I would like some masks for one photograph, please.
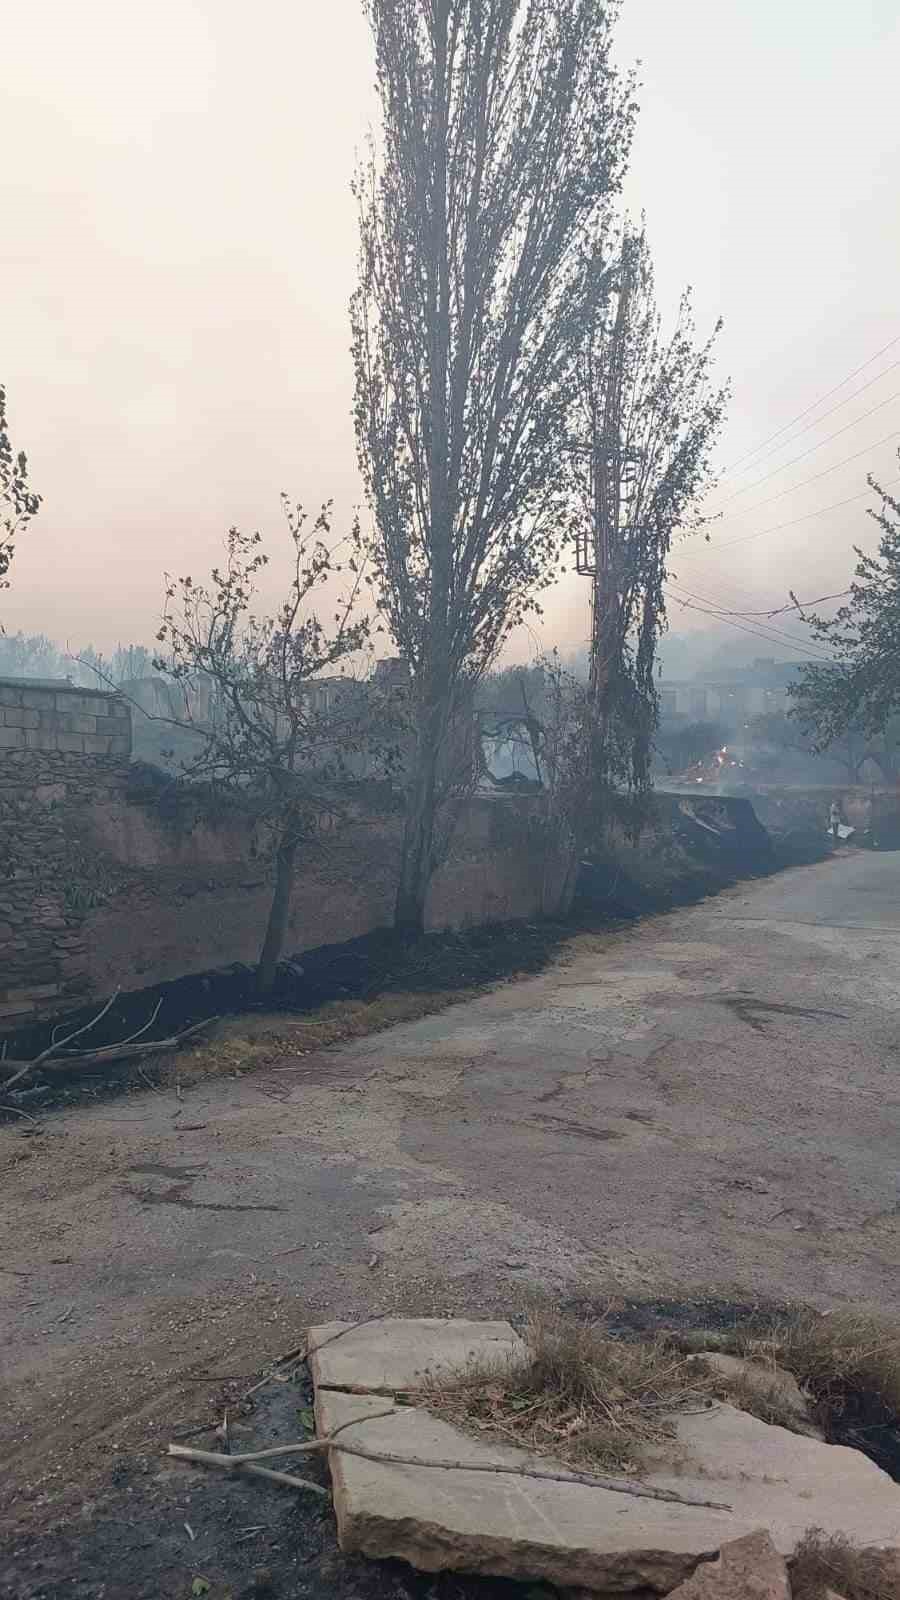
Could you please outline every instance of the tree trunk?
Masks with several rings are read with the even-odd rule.
[[[283,840],[277,851],[275,869],[275,884],[266,931],[257,971],[257,993],[264,995],[271,993],[274,986],[277,965],[282,949],[287,926],[297,847],[297,840]]]
[[[438,765],[442,743],[441,732],[442,719],[440,706],[432,704],[425,709],[414,757],[415,769],[407,793],[407,812],[404,827],[400,872],[395,908],[395,928],[406,938],[419,937],[424,931],[427,894],[434,868],[434,840],[436,817]]]

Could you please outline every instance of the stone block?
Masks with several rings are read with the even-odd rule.
[[[731,1379],[751,1390],[759,1400],[778,1406],[793,1415],[795,1430],[822,1441],[824,1434],[814,1421],[811,1400],[803,1393],[794,1375],[780,1368],[762,1364],[716,1351],[700,1352],[699,1359],[719,1373],[727,1380]]]
[[[336,1449],[328,1452],[339,1544],[344,1551],[377,1559],[401,1559],[426,1572],[455,1571],[527,1581],[582,1591],[668,1591],[689,1577],[700,1559],[709,1559],[731,1535],[732,1519],[728,1512],[696,1509],[585,1486],[488,1471],[498,1466],[565,1471],[550,1459],[535,1459],[518,1450],[471,1438],[419,1408],[399,1407],[384,1418],[385,1398],[320,1389],[316,1397],[317,1430],[321,1437],[343,1426],[342,1441],[377,1454],[411,1457],[411,1465],[370,1461]],[[449,1469],[428,1465],[429,1460],[458,1463]]]
[[[31,729],[26,730],[26,745],[29,749],[48,752],[56,750],[58,734],[50,729],[44,728],[35,730]]]
[[[128,756],[131,752],[131,738],[130,733],[124,735],[120,734],[115,736],[109,741],[110,745],[110,749],[109,754],[117,756]]]
[[[39,713],[35,710],[22,707],[6,707],[0,713],[0,722],[7,727],[16,727],[32,729],[39,727]]]
[[[55,736],[55,746],[59,751],[64,752],[84,754],[84,736],[66,733],[61,733]]]
[[[0,706],[9,707],[22,706],[22,690],[0,683]]]
[[[78,734],[94,734],[97,730],[97,719],[93,716],[81,713],[57,713],[56,718],[59,731]]]
[[[384,1321],[355,1327],[325,1347],[323,1341],[347,1325],[335,1324],[309,1331],[313,1371],[344,1379],[344,1387],[331,1387],[316,1377],[316,1419],[320,1437],[350,1423],[342,1439],[369,1452],[365,1458],[337,1448],[328,1452],[341,1548],[376,1558],[400,1558],[426,1571],[454,1570],[551,1584],[588,1594],[667,1593],[696,1573],[715,1573],[714,1557],[722,1551],[718,1575],[748,1570],[750,1541],[768,1529],[764,1588],[698,1590],[694,1600],[788,1600],[777,1557],[790,1556],[812,1524],[861,1544],[894,1547],[900,1544],[900,1487],[861,1452],[795,1434],[725,1405],[670,1417],[675,1437],[661,1446],[642,1479],[618,1486],[562,1482],[527,1474],[568,1471],[564,1466],[489,1439],[462,1434],[421,1407],[392,1403],[390,1379],[407,1392],[423,1372],[437,1369],[454,1337],[453,1323]],[[477,1346],[477,1324],[461,1324],[457,1345],[464,1350]],[[725,1549],[736,1540],[742,1546],[725,1561]]]
[[[25,707],[41,710],[53,709],[55,700],[54,691],[43,689],[23,689],[21,703]]]
[[[471,1364],[500,1364],[524,1352],[525,1347],[508,1322],[482,1322],[440,1318],[400,1319],[388,1317],[358,1326],[336,1322],[309,1329],[310,1370],[316,1385],[360,1391],[415,1391],[435,1372],[460,1369]]]
[[[774,1546],[767,1530],[762,1529],[725,1544],[714,1561],[701,1563],[690,1578],[673,1591],[670,1600],[722,1600],[790,1600],[790,1585],[786,1562]]]
[[[111,740],[107,737],[103,737],[96,734],[85,734],[83,740],[84,753],[90,755],[109,755]]]
[[[0,730],[0,749],[25,748],[25,730],[21,728],[2,726]]]
[[[22,1001],[10,1003],[0,999],[0,1018],[11,1018],[32,1015],[36,1009],[34,1003]]]

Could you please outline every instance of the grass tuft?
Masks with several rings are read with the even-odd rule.
[[[672,1413],[709,1405],[718,1382],[702,1362],[675,1351],[663,1336],[642,1342],[624,1341],[606,1334],[602,1324],[586,1324],[556,1313],[535,1313],[525,1330],[526,1353],[500,1365],[472,1366],[459,1373],[436,1378],[424,1396],[427,1408],[445,1420],[470,1431],[491,1433],[505,1442],[576,1465],[630,1472],[638,1471],[646,1454],[674,1436]]]
[[[807,1531],[789,1564],[792,1600],[825,1600],[828,1595],[838,1595],[841,1600],[900,1600],[900,1561],[895,1552],[885,1552],[857,1547],[842,1535],[828,1535],[820,1529],[812,1528]]]

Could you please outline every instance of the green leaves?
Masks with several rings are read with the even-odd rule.
[[[211,1583],[204,1577],[198,1576],[193,1579],[191,1587],[191,1594],[194,1600],[198,1600],[209,1593],[211,1588]]]

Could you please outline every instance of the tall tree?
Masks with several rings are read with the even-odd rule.
[[[705,343],[696,341],[689,290],[683,294],[673,332],[665,335],[656,300],[652,260],[645,234],[624,232],[610,301],[605,267],[598,284],[587,286],[585,327],[576,377],[570,448],[579,507],[575,565],[591,582],[591,633],[588,694],[579,697],[584,788],[572,834],[573,864],[583,848],[585,832],[603,826],[610,812],[636,820],[649,789],[654,736],[658,722],[656,651],[666,618],[664,586],[673,538],[702,524],[699,500],[712,481],[711,453],[724,420],[729,388],[712,384],[712,362],[719,323]]]
[[[361,239],[359,286],[352,304],[358,450],[375,525],[369,551],[383,612],[413,672],[415,729],[396,917],[399,928],[416,933],[423,925],[426,891],[436,863],[436,818],[449,783],[442,771],[451,726],[507,636],[549,581],[570,510],[563,466],[562,442],[583,295],[585,263],[604,227],[625,168],[635,112],[631,81],[619,78],[610,61],[615,9],[592,0],[365,0],[375,42],[382,143],[358,178]]]
[[[854,728],[871,737],[883,734],[900,708],[900,501],[869,475],[869,486],[881,498],[881,506],[868,512],[880,529],[877,555],[868,555],[854,545],[857,563],[848,598],[830,620],[813,613],[807,616],[817,643],[831,652],[833,659],[806,663],[793,693],[792,715],[813,734],[816,749],[825,751]]]
[[[39,509],[42,497],[29,488],[26,453],[14,451],[7,428],[5,387],[0,384],[0,588],[8,587],[8,571],[13,556],[15,539]]]
[[[341,567],[329,542],[330,510],[323,506],[309,534],[304,511],[284,501],[292,549],[291,575],[285,600],[275,616],[257,616],[252,609],[258,575],[268,561],[259,535],[229,530],[225,566],[213,570],[209,584],[197,584],[190,576],[167,580],[165,610],[157,638],[165,650],[153,665],[183,690],[184,714],[163,720],[197,736],[196,753],[184,763],[184,777],[207,780],[258,825],[274,856],[274,890],[257,971],[257,987],[263,995],[271,990],[286,932],[297,857],[301,847],[314,841],[323,822],[348,812],[355,756],[370,770],[373,762],[389,762],[393,754],[391,710],[377,698],[372,684],[359,685],[352,670],[369,636],[369,620],[354,613],[359,576],[351,556],[351,590],[328,627],[315,609],[316,596]]]

